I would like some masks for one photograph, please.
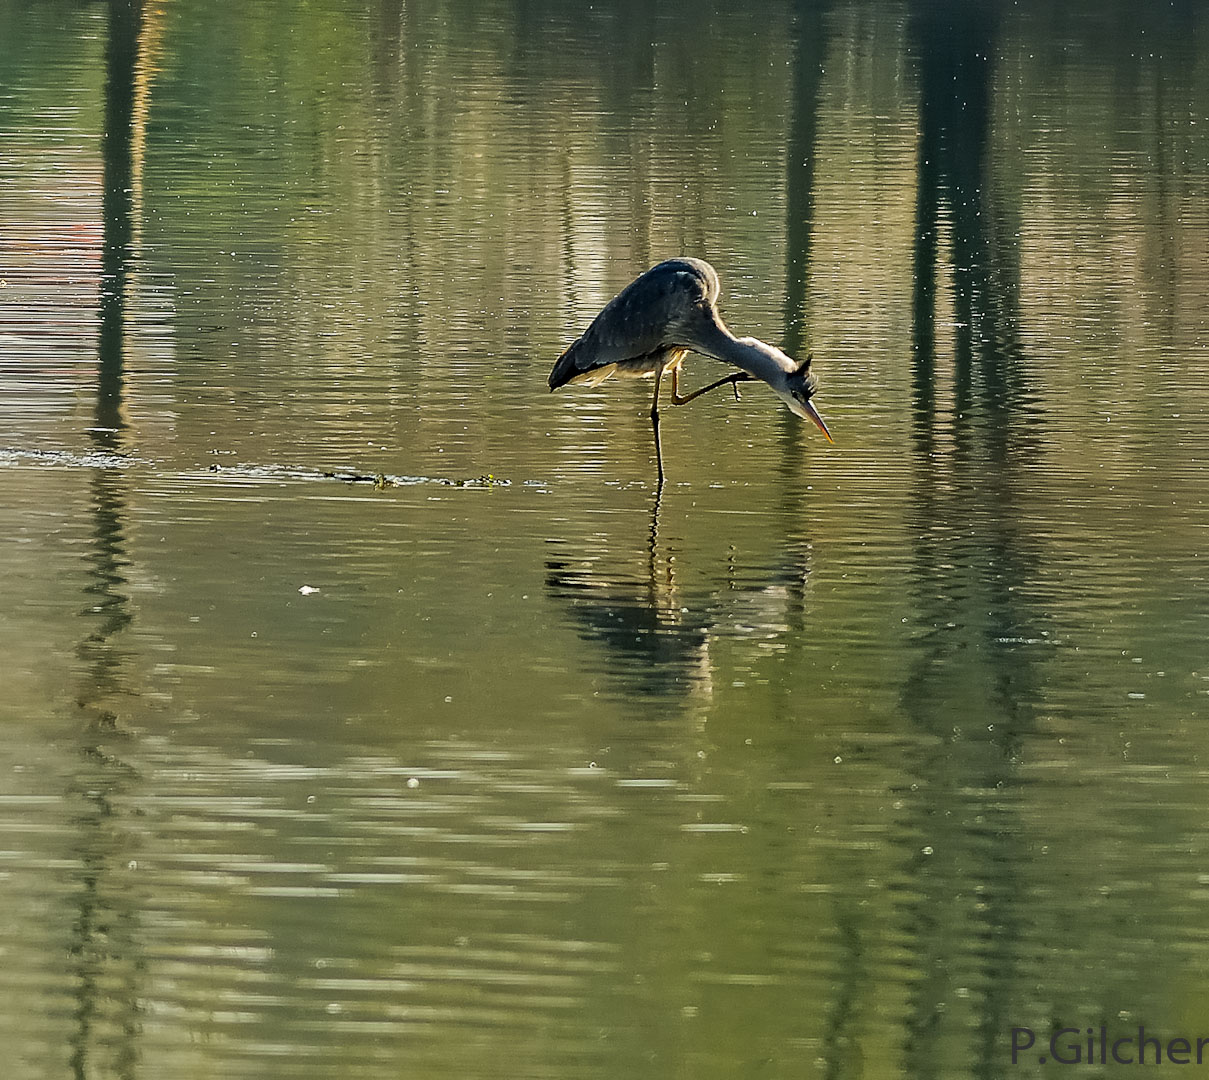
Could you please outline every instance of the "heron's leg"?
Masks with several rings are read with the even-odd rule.
[[[657,467],[657,483],[661,489],[664,481],[664,473],[661,448],[660,429],[658,403],[663,367],[656,368],[654,379],[654,390],[650,412],[653,428]]]
[[[683,405],[712,390],[727,384],[731,385],[737,400],[739,397],[737,382],[750,380],[754,377],[743,371],[735,372],[685,396],[679,395],[678,380],[679,368],[673,368],[672,402],[676,405]]]

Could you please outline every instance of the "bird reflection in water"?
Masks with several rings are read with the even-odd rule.
[[[678,579],[676,556],[660,536],[661,491],[655,491],[645,564],[641,570],[608,569],[608,556],[588,559],[550,557],[546,564],[547,592],[565,604],[581,638],[600,647],[600,671],[624,686],[624,693],[658,697],[713,696],[712,643],[723,637],[774,641],[805,626],[811,550],[808,541],[782,540],[772,563],[742,566],[732,548],[723,564],[725,572],[712,582],[686,586]]]

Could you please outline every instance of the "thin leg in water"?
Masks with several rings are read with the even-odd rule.
[[[653,428],[657,467],[657,484],[661,490],[664,481],[664,471],[662,458],[660,432],[660,420],[658,408],[659,394],[663,368],[659,367],[655,372],[654,383],[654,391],[650,413]]]

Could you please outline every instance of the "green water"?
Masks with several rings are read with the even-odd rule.
[[[0,976],[0,1052],[7,1077],[988,1077],[1037,1075],[1051,1027],[1209,1036],[1209,383],[1209,19],[1199,3],[764,3],[727,6],[372,0],[30,4],[0,0]],[[762,388],[713,394],[662,419],[668,483],[657,489],[646,388],[632,384],[545,391],[550,365],[608,298],[650,263],[681,253],[717,266],[728,325],[813,358],[833,447]],[[1038,1045],[1011,1064],[1011,1028],[1035,1028]],[[686,366],[690,388],[724,373],[699,357]]]

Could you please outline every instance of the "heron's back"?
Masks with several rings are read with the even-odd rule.
[[[718,296],[719,286],[716,271],[705,261],[689,258],[678,258],[659,263],[634,280],[605,306],[585,332],[557,360],[548,380],[551,390],[572,382],[596,383],[614,374],[644,377],[673,362],[691,336],[686,332],[693,320],[701,317],[703,300],[711,309]]]

